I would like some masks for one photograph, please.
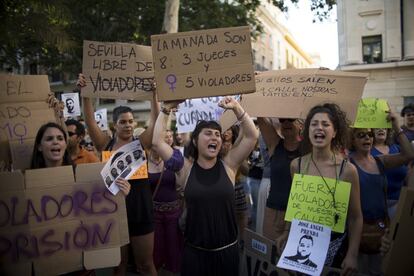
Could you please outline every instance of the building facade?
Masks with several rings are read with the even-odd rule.
[[[257,11],[257,16],[263,27],[263,32],[252,42],[253,57],[255,65],[255,69],[259,71],[298,68],[308,68],[313,66],[313,61],[309,54],[308,54],[300,47],[286,27],[283,24],[281,19],[285,16],[281,10],[266,1],[263,0]]]
[[[364,91],[363,97],[373,97],[386,99],[392,110],[399,112],[404,105],[414,101],[414,0],[337,0],[339,52],[339,69],[346,71],[363,72],[369,75],[367,84]]]

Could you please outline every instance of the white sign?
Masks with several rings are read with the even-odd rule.
[[[97,110],[94,114],[95,118],[95,119],[99,128],[102,130],[108,130],[107,112],[107,109],[105,108]]]
[[[61,95],[63,103],[64,103],[64,116],[65,118],[79,116],[81,115],[79,100],[79,94],[77,93],[67,93]]]
[[[114,181],[119,178],[123,178],[127,180],[132,176],[135,172],[145,161],[145,156],[144,151],[141,145],[139,140],[134,140],[134,141],[123,146],[113,153],[112,155],[105,165],[101,172],[101,175],[104,181],[106,186],[111,193],[115,195],[119,192],[119,188]]]
[[[224,97],[216,96],[214,97],[210,97],[194,99],[188,99],[183,103],[178,106],[178,110],[176,114],[176,124],[178,133],[184,133],[193,131],[196,125],[199,120],[214,121],[219,121],[224,109],[218,106],[219,101]]]
[[[278,262],[277,267],[283,268],[296,271],[310,275],[319,275],[322,273],[330,241],[331,229],[322,225],[294,219],[291,224],[291,228],[286,246]]]

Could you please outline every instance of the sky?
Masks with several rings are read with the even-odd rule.
[[[321,66],[330,68],[331,69],[335,69],[338,64],[338,42],[336,5],[330,13],[330,18],[321,22],[317,19],[315,23],[312,22],[314,16],[310,8],[310,0],[301,0],[296,6],[291,4],[287,0],[289,10],[286,14],[286,25],[293,35],[295,39],[304,50],[309,53],[318,52],[321,58]]]

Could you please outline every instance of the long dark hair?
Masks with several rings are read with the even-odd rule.
[[[62,133],[64,137],[66,144],[67,142],[67,137],[66,133],[63,128],[59,125],[53,122],[49,122],[41,126],[38,131],[35,140],[32,157],[31,165],[30,169],[46,168],[46,164],[42,153],[38,149],[44,134],[48,128],[55,128],[59,129]],[[66,148],[64,153],[62,165],[72,165],[73,167],[73,163],[71,159],[67,150]]]
[[[202,120],[197,123],[197,124],[194,130],[191,135],[187,150],[188,150],[188,156],[192,158],[195,162],[198,158],[198,149],[194,142],[198,140],[198,137],[201,131],[206,128],[213,129],[220,131],[221,134],[222,130],[222,129],[220,125],[215,121],[208,121]],[[218,158],[222,158],[219,150],[219,153]]]
[[[310,123],[315,114],[320,113],[326,113],[331,121],[336,132],[336,134],[331,143],[331,149],[335,151],[341,151],[346,148],[348,139],[348,126],[346,118],[346,113],[341,110],[339,106],[333,103],[326,103],[324,104],[315,106],[309,111],[305,121],[303,135],[303,141],[302,145],[304,154],[311,152],[312,146],[309,137],[309,131]]]

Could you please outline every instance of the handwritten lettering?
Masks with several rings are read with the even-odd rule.
[[[107,190],[100,189],[89,194],[83,191],[77,191],[70,194],[63,194],[59,199],[46,194],[41,197],[39,202],[35,202],[30,198],[20,201],[18,197],[11,197],[8,201],[0,200],[0,214],[6,214],[1,220],[0,227],[26,225],[32,220],[38,223],[60,219],[71,216],[78,217],[83,215],[90,216],[105,215],[115,213],[118,209],[117,204]],[[18,218],[18,214],[22,214],[22,216]],[[25,210],[22,212],[18,212],[18,210]]]
[[[177,49],[181,50],[187,48],[198,47],[208,45],[212,45],[218,43],[217,35],[203,34],[188,36],[183,37],[179,37],[167,40],[162,40],[160,39],[156,41],[156,48],[158,52],[172,50]]]
[[[14,262],[18,262],[27,259],[32,259],[51,256],[61,251],[67,251],[71,249],[80,250],[92,249],[107,244],[111,241],[111,236],[116,222],[110,219],[101,225],[97,223],[90,224],[86,223],[82,223],[68,230],[59,232],[55,229],[48,229],[31,234],[17,233],[9,235],[0,235],[0,258],[10,258]]]
[[[15,95],[21,95],[34,93],[32,91],[28,91],[24,89],[26,88],[22,88],[22,81],[7,81],[6,84],[6,93],[8,96]]]
[[[89,50],[87,52],[88,56],[96,56],[100,57],[102,56],[107,57],[109,56],[132,59],[130,58],[136,58],[136,54],[134,48],[130,46],[126,45],[118,44],[100,44],[96,45],[95,43],[91,43],[87,46]]]
[[[100,72],[98,72],[96,78],[94,78],[91,76],[89,77],[93,87],[93,93],[97,93],[99,91],[107,91],[119,93],[120,92],[138,92],[142,90],[147,91],[152,91],[152,87],[151,82],[152,84],[153,77],[139,77],[135,76],[127,77],[107,77],[109,78],[102,77]]]

